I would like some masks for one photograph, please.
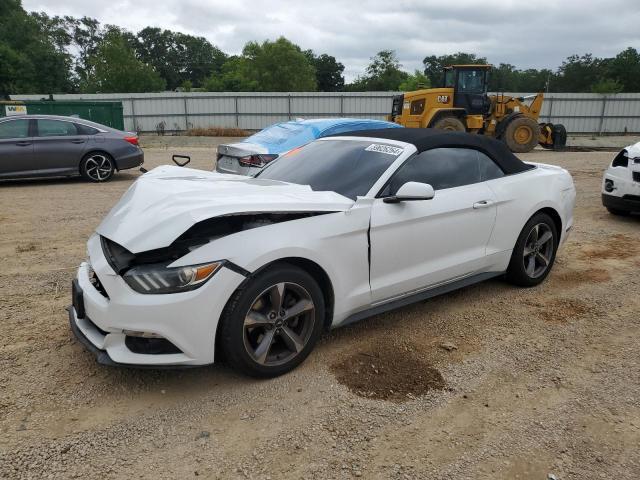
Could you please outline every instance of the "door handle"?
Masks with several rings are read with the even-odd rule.
[[[86,143],[85,142],[85,140],[81,139],[77,139],[75,140],[71,140],[71,143],[78,144]]]
[[[479,201],[473,204],[473,208],[476,209],[486,208],[491,206],[495,203],[491,200],[481,200],[483,201]]]
[[[19,146],[28,146],[32,144],[32,142],[24,141],[23,141],[16,142],[16,145]]]

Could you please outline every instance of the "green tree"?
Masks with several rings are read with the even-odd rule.
[[[623,92],[624,86],[616,80],[610,78],[606,78],[598,81],[591,86],[591,92],[596,93],[605,94],[609,94],[618,93]]]
[[[244,59],[238,56],[231,56],[223,66],[220,73],[216,73],[210,76],[203,84],[204,91],[260,91],[258,81],[247,76],[250,74],[247,63]]]
[[[165,82],[152,67],[137,59],[126,37],[116,30],[112,30],[105,35],[95,55],[89,58],[89,63],[91,72],[86,82],[80,85],[82,90],[89,93],[124,93],[162,91],[165,87]]]
[[[241,59],[249,79],[255,81],[261,91],[315,91],[317,86],[315,69],[308,59],[299,47],[282,36],[274,41],[266,41],[261,44],[254,42],[247,43],[244,48]]]
[[[463,52],[456,52],[458,53],[438,56],[433,55],[425,57],[423,60],[425,74],[429,79],[432,86],[442,86],[444,82],[443,73],[443,68],[450,65],[483,64],[488,64],[486,57],[479,57],[475,54]]]
[[[596,84],[600,79],[607,75],[603,67],[603,61],[590,54],[586,54],[581,56],[573,55],[567,58],[562,64],[558,70],[558,74],[554,91],[565,92],[589,92],[592,85]]]
[[[606,76],[615,80],[623,86],[623,92],[640,92],[640,54],[635,48],[629,47],[608,61],[606,67]]]
[[[343,73],[345,68],[343,64],[337,61],[335,57],[327,54],[323,54],[316,56],[312,50],[306,50],[304,53],[308,60],[314,67],[316,71],[316,81],[318,91],[329,92],[341,91],[345,85]]]
[[[358,77],[353,83],[348,86],[348,90],[357,91],[397,91],[402,83],[409,79],[409,74],[400,69],[402,66],[393,50],[382,50],[371,58],[371,62],[366,69],[365,75]]]
[[[245,46],[241,55],[229,58],[222,68],[220,73],[212,75],[204,84],[205,90],[212,91],[316,91],[316,73],[306,54],[299,47],[283,37],[279,37],[276,41],[254,42],[248,42]]]
[[[57,31],[48,22],[44,22],[44,17],[29,16],[22,7],[20,0],[2,0],[0,4],[0,96],[19,93],[55,93],[71,91],[73,87],[69,72],[72,58],[63,48],[64,41],[57,36]]]
[[[430,88],[430,82],[427,76],[423,74],[420,70],[415,70],[413,74],[409,74],[406,80],[401,83],[398,88],[401,91],[414,91],[419,89],[423,89]]]
[[[169,89],[174,89],[187,80],[192,82],[193,86],[198,87],[202,86],[206,79],[214,73],[219,73],[226,59],[226,55],[204,38],[157,28],[148,27],[137,33],[136,52],[139,59],[155,68],[165,80]]]

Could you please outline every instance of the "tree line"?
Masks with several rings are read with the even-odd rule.
[[[442,85],[442,68],[452,64],[489,64],[487,58],[464,52],[447,55],[428,55],[423,60],[424,70],[405,71],[393,50],[383,50],[372,57],[364,72],[350,83],[344,83],[344,65],[332,55],[305,50],[283,37],[270,41],[246,43],[240,55],[228,55],[202,37],[149,26],[135,33],[113,25],[103,25],[91,17],[50,16],[43,12],[25,12],[20,0],[3,0],[0,4],[0,96],[23,93],[113,93],[150,92],[179,89],[186,91],[406,91]],[[601,93],[640,92],[640,52],[630,47],[610,58],[597,58],[590,54],[569,56],[558,69],[519,69],[512,64],[500,63],[492,71],[488,88],[492,91],[532,92],[543,90],[553,92],[590,92]]]

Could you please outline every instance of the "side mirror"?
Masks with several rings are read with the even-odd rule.
[[[177,165],[181,167],[182,167],[188,164],[191,160],[190,156],[174,154],[172,157],[173,162]],[[186,159],[186,161],[180,161],[177,159]]]
[[[407,182],[400,187],[395,196],[385,197],[383,200],[384,203],[398,203],[406,201],[429,200],[434,198],[435,192],[432,186],[428,184],[416,182]]]

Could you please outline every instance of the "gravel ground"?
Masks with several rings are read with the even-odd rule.
[[[3,262],[0,274],[0,478],[221,478],[248,478],[511,479],[640,479],[640,361],[638,353],[640,297],[640,218],[615,218],[600,206],[598,185],[611,153],[556,153],[536,150],[522,158],[561,165],[572,172],[578,189],[575,229],[547,282],[534,289],[517,289],[497,279],[327,333],[307,361],[292,374],[264,382],[242,377],[219,365],[186,371],[140,371],[100,366],[69,332],[66,313],[75,266],[85,257],[85,240],[139,172],[123,172],[107,185],[92,185],[76,179],[9,182],[0,185],[0,256]],[[206,148],[147,148],[147,168],[168,162],[172,153],[190,153],[195,168],[211,169],[213,150]]]

